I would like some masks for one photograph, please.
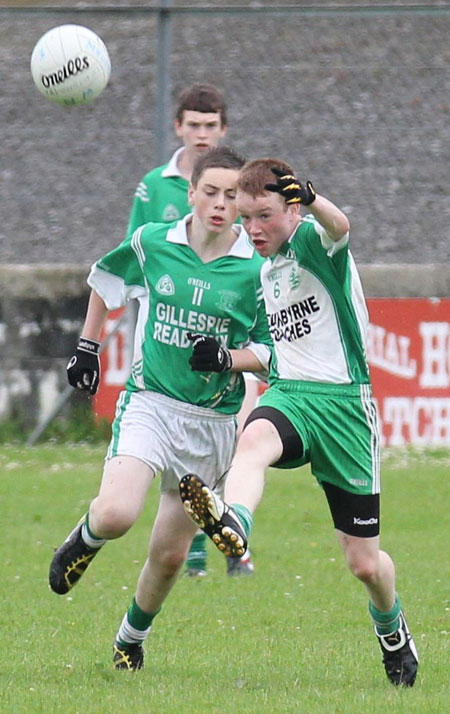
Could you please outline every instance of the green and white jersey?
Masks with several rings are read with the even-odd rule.
[[[270,384],[279,379],[308,381],[338,384],[368,384],[370,380],[365,351],[368,323],[368,314],[360,280],[348,244],[348,234],[337,242],[333,242],[319,223],[310,215],[302,221],[290,239],[281,248],[278,254],[266,260],[261,273],[270,332],[274,342],[275,357],[272,361]]]
[[[167,164],[156,168],[144,176],[136,189],[128,225],[127,234],[130,235],[139,227],[150,221],[155,222],[171,223],[180,219],[191,212],[191,208],[188,202],[187,194],[189,183],[180,173],[177,164],[178,156],[184,147],[180,147],[175,153]]]
[[[245,391],[242,374],[231,372],[220,374],[191,371],[188,359],[192,353],[192,345],[187,336],[188,331],[214,337],[224,346],[237,349],[246,346],[254,352],[264,367],[268,369],[271,353],[271,344],[260,281],[260,271],[263,260],[255,251],[242,227],[236,226],[238,237],[228,254],[205,264],[191,248],[188,241],[186,226],[191,217],[187,215],[183,220],[171,225],[151,223],[142,226],[92,267],[87,283],[101,296],[109,310],[121,307],[130,299],[137,298],[139,302],[131,376],[126,385],[127,390],[150,390],[190,404],[214,409],[227,414],[238,413]]]

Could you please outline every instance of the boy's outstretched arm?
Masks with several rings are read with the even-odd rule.
[[[81,337],[79,339],[77,347],[67,366],[67,375],[69,383],[74,388],[87,391],[93,396],[96,392],[100,381],[99,338],[102,326],[109,311],[101,297],[92,289]]]

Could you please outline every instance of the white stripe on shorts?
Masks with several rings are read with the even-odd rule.
[[[379,440],[378,419],[375,405],[372,398],[371,390],[371,386],[363,383],[360,387],[360,394],[361,402],[371,434],[372,479],[372,494],[380,493],[380,451]]]

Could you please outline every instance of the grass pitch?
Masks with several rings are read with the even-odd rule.
[[[146,645],[146,669],[136,673],[113,671],[111,662],[112,642],[122,616],[129,604],[146,550],[148,537],[158,497],[158,484],[153,485],[145,511],[133,529],[123,538],[107,545],[69,596],[60,597],[48,590],[47,574],[54,547],[58,546],[97,492],[105,447],[45,445],[32,448],[9,446],[0,447],[1,487],[3,524],[1,543],[2,607],[0,669],[0,712],[7,714],[195,714],[258,714],[263,711],[272,714],[441,714],[448,710],[450,658],[449,453],[394,452],[383,459],[382,544],[396,560],[399,592],[422,659],[415,688],[400,691],[388,683],[381,662],[381,653],[372,631],[363,587],[348,573],[336,544],[324,496],[307,470],[269,472],[264,500],[256,515],[252,541],[256,574],[246,579],[228,578],[221,554],[210,545],[208,576],[199,582],[181,577],[157,619]]]

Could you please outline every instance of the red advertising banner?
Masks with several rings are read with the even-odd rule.
[[[367,299],[370,318],[367,353],[372,378],[374,395],[377,401],[383,445],[400,446],[411,444],[418,446],[450,446],[450,299],[400,299],[373,299]]]
[[[115,412],[115,406],[119,393],[123,388],[131,370],[131,354],[133,341],[134,323],[134,315],[132,311],[126,311],[122,308],[110,312],[106,321],[100,337],[101,342],[109,338],[108,346],[101,354],[100,360],[101,364],[101,375],[99,388],[93,399],[93,408],[96,415],[101,418],[105,418],[112,422]]]
[[[372,298],[367,300],[370,318],[367,353],[379,415],[383,446],[402,446],[408,444],[419,446],[450,446],[450,299],[400,298]],[[101,355],[102,373],[100,388],[94,399],[94,409],[97,415],[112,420],[117,397],[128,376],[130,368],[134,316],[132,311],[113,336],[107,348]],[[110,313],[102,338],[106,337],[114,328],[123,311],[119,310]]]

